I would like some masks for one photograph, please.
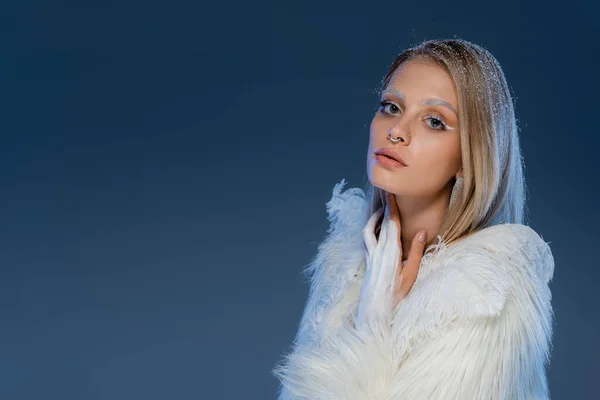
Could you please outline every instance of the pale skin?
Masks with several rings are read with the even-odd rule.
[[[454,177],[462,176],[460,138],[457,96],[453,80],[443,68],[426,59],[414,59],[404,63],[395,71],[389,84],[383,91],[380,99],[383,103],[377,111],[371,123],[367,163],[368,176],[371,183],[384,191],[390,216],[398,228],[398,242],[401,252],[398,274],[402,277],[395,282],[402,282],[394,289],[395,303],[407,296],[417,276],[425,247],[434,241],[447,211]],[[396,150],[408,166],[400,168],[389,167],[378,162],[374,155],[375,151],[383,147]],[[426,243],[420,242],[417,235],[422,230],[426,230]],[[388,133],[394,138],[401,139],[398,143],[391,143]],[[403,267],[402,260],[407,260]]]

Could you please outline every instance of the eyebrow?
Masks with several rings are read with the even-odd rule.
[[[443,100],[439,99],[435,99],[429,98],[431,99],[425,99],[420,102],[420,104],[425,105],[438,105],[447,107],[457,115],[459,114],[454,107],[449,103]],[[396,89],[394,88],[388,88],[381,93],[383,94],[390,94],[400,98],[403,101],[405,101],[405,95]]]

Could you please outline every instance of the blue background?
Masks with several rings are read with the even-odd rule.
[[[552,246],[557,266],[552,287],[557,321],[549,380],[553,399],[594,399],[598,369],[600,323],[599,319],[597,243],[598,211],[598,60],[600,31],[596,9],[577,1],[553,5],[547,2],[345,2],[341,3],[307,2],[201,2],[117,1],[6,2],[0,11],[0,124],[0,312],[0,399],[273,399],[279,384],[269,372],[291,343],[309,290],[301,271],[314,254],[327,229],[325,206],[335,183],[346,177],[348,187],[364,185],[368,126],[377,106],[376,87],[398,52],[425,39],[459,37],[487,47],[500,61],[515,96],[529,188],[530,223]]]

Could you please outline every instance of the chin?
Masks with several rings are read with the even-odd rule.
[[[381,171],[381,168],[375,166],[368,175],[369,180],[371,184],[375,187],[389,192],[396,193],[398,188],[398,177],[396,176],[388,170]]]

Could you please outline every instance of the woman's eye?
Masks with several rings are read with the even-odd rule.
[[[447,126],[444,122],[444,121],[439,118],[431,116],[429,117],[425,117],[428,122],[428,124],[432,129],[437,130],[446,130]]]
[[[399,107],[395,104],[391,102],[384,100],[380,102],[380,111],[385,114],[395,114],[399,111],[400,111]]]
[[[391,115],[395,115],[400,113],[400,107],[396,105],[396,104],[386,100],[382,100],[379,104],[379,110],[382,114]],[[429,116],[425,118],[429,127],[434,130],[447,130],[448,126],[441,118],[433,116]]]

